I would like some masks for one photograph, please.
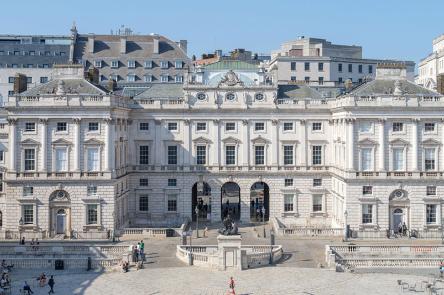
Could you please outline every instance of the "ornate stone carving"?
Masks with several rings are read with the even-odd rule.
[[[48,118],[40,118],[39,121],[40,124],[42,124],[46,125],[48,122]]]
[[[305,125],[306,124],[306,120],[305,119],[301,119],[300,122],[301,125]]]
[[[242,124],[245,126],[248,125],[249,121],[250,120],[242,120]]]
[[[15,125],[17,122],[17,118],[8,118],[7,120],[9,125]]]
[[[218,119],[213,119],[213,123],[217,125],[218,123],[219,125],[220,120]]]
[[[112,118],[104,118],[103,120],[106,124],[110,124],[109,125],[114,123],[114,119]],[[119,118],[118,120],[120,120]]]
[[[276,119],[272,119],[272,121],[271,121],[273,126],[276,126],[278,124],[278,120]]]
[[[185,126],[189,126],[191,121],[188,119],[184,119],[184,124]]]
[[[406,201],[408,200],[407,193],[405,190],[401,189],[395,189],[390,195],[389,200],[392,201]]]
[[[239,85],[243,86],[243,83],[236,74],[231,70],[229,70],[220,81],[218,86],[232,86]]]

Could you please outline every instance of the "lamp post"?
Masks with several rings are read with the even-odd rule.
[[[199,230],[198,226],[199,214],[199,209],[197,204],[195,208],[196,220],[196,238],[199,238],[199,233],[198,229]]]
[[[345,223],[344,230],[344,241],[347,242],[348,240],[348,234],[347,221],[348,213],[346,209],[344,212],[344,225]]]
[[[23,220],[22,216],[19,221],[19,243],[21,243],[22,235],[22,227],[24,223]]]
[[[263,230],[263,237],[266,238],[265,222],[265,208],[263,205],[261,211],[262,212],[262,216]]]

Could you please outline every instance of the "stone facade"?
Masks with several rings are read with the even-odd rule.
[[[438,85],[437,76],[444,74],[444,33],[433,40],[432,52],[426,57],[421,60],[418,66],[418,74],[415,78],[416,83],[425,87],[429,89],[436,90]]]

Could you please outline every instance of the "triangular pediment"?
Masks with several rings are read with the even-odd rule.
[[[361,140],[357,143],[360,145],[375,145],[379,144],[375,141],[369,138],[365,138]]]
[[[96,139],[90,139],[86,141],[85,140],[84,145],[103,145],[105,144],[101,141]]]
[[[406,141],[402,139],[398,138],[396,139],[394,139],[389,142],[392,145],[403,145],[401,146],[409,145],[409,142]]]
[[[32,139],[28,139],[30,138],[26,139],[22,141],[21,142],[22,145],[40,145],[40,143]]]
[[[228,137],[224,139],[222,139],[222,142],[227,143],[240,143],[242,142],[238,139],[231,136],[229,137]]]
[[[433,139],[428,139],[423,141],[422,140],[422,145],[441,145],[441,142],[437,140]]]
[[[72,145],[72,142],[69,141],[65,139],[61,138],[62,139],[58,139],[52,142],[53,145]]]
[[[192,142],[199,143],[211,144],[212,142],[211,140],[201,136],[192,140],[194,141]]]
[[[260,136],[259,136],[253,139],[251,139],[251,142],[255,144],[267,144],[271,142],[267,139]]]

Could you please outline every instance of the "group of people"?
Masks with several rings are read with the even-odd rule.
[[[47,283],[50,289],[49,288],[48,294],[55,293],[54,290],[55,281],[53,275],[51,275],[50,278]],[[37,278],[40,287],[44,287],[46,284],[47,277],[46,276],[44,273],[41,273]],[[23,288],[23,292],[29,295],[34,293],[32,290],[30,285],[25,280]]]
[[[135,263],[137,270],[143,268],[143,262],[145,259],[145,255],[144,251],[145,245],[143,241],[144,240],[142,240],[135,245],[130,245],[128,251],[131,255],[131,259],[133,263]],[[122,261],[121,263],[122,271],[124,272],[128,272],[129,268],[129,261]]]
[[[405,236],[407,236],[407,232],[408,230],[407,226],[405,222],[400,222],[398,225],[397,229],[397,233],[400,235]]]
[[[38,238],[32,238],[30,244],[31,248],[33,251],[37,251],[39,248],[39,246],[40,242],[39,242]],[[19,244],[23,246],[26,245],[25,237],[24,236],[20,239]]]
[[[11,287],[10,286],[11,282],[9,273],[11,272],[14,265],[12,264],[7,264],[5,260],[3,259],[1,264],[1,268],[2,274],[1,272],[0,287],[0,294],[4,294],[7,289]]]

